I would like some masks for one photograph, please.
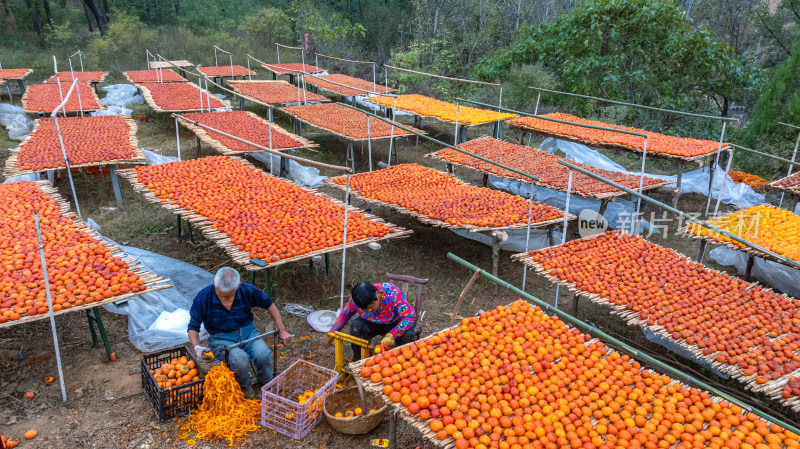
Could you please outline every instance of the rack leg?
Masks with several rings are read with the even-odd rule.
[[[253,285],[255,285],[255,271],[251,271],[250,274],[251,274],[250,279],[250,283]]]
[[[110,173],[112,184],[113,189],[115,196],[116,201],[118,204],[122,204],[122,197],[119,182],[118,175],[116,171],[116,165],[112,164],[110,167]]]
[[[20,95],[24,94],[26,89],[25,86],[24,82],[22,79],[18,79],[17,82],[18,82],[18,86],[20,91]]]
[[[748,259],[745,271],[743,277],[744,280],[746,281],[750,278],[754,264],[756,258],[752,255],[748,255]]]
[[[190,240],[192,243],[196,243],[195,242],[193,235],[193,232],[191,224],[188,220],[186,220],[187,230]]]
[[[177,219],[177,237],[179,242],[182,241],[182,224],[180,216],[178,216]]]
[[[271,298],[273,295],[273,289],[274,291],[272,280],[271,282],[270,269],[268,268],[264,270],[265,276],[265,291]]]
[[[572,315],[576,318],[578,314],[579,296],[574,294],[571,294],[572,298]]]
[[[90,325],[93,341],[93,346],[97,347],[97,338],[94,329],[94,325],[96,324],[108,356],[110,357],[112,353],[110,343],[107,336],[101,316],[100,317],[99,307],[95,307],[87,311],[87,315]]]
[[[301,129],[301,124],[299,120],[295,118],[294,120],[294,124],[293,128],[294,134],[299,135],[300,135]]]
[[[243,98],[240,98],[240,109],[243,110],[245,109],[245,105],[244,100]]]
[[[483,187],[487,187],[488,181],[488,174],[484,173],[482,179],[482,183]]]
[[[492,272],[495,277],[498,275],[500,250],[499,245],[500,241],[496,238],[493,237],[492,242]],[[497,294],[497,284],[493,282],[493,294]]]
[[[389,424],[389,449],[397,449],[397,434],[396,430],[397,424],[397,415],[394,409],[390,409],[389,414],[390,421]]]
[[[702,263],[703,260],[705,255],[706,249],[708,244],[706,240],[701,241],[700,251],[697,260],[697,262]]]
[[[609,202],[609,199],[605,199],[601,201],[601,204],[598,213],[599,215],[603,215],[603,212],[604,214],[606,210]]]
[[[501,140],[503,139],[503,131],[502,122],[495,122],[493,129],[493,134],[496,139]]]
[[[268,111],[268,120],[270,123],[274,122],[273,111],[274,110],[270,108]]]
[[[329,254],[327,253],[325,253],[324,257],[325,261],[326,273],[327,276],[330,276],[330,267]]]
[[[280,170],[279,177],[283,178],[287,178],[289,174],[289,170],[288,159],[284,158],[281,158],[280,166]]]
[[[199,157],[201,153],[201,141],[199,137],[196,137],[196,138],[197,156]]]

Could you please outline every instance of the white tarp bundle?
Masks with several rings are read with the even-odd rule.
[[[28,117],[21,107],[16,106],[9,104],[0,104],[0,125],[6,128],[9,134],[9,139],[14,140],[24,140],[33,130],[34,121]]]

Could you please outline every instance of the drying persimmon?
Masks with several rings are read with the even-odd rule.
[[[367,98],[367,100],[387,107],[411,112],[423,116],[434,117],[454,123],[458,119],[458,124],[481,124],[516,117],[516,114],[494,111],[449,103],[433,98],[415,94],[399,95],[395,98],[382,96],[375,96]]]

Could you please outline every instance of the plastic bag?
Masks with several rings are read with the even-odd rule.
[[[126,106],[130,104],[144,104],[145,102],[143,96],[138,93],[138,88],[131,84],[116,84],[102,87],[103,91],[107,92],[106,97],[100,100],[100,104],[107,106]],[[130,115],[129,114],[106,114],[109,115]]]
[[[9,139],[14,140],[24,140],[33,130],[34,121],[27,116],[21,107],[16,106],[9,104],[0,104],[0,125],[6,128],[9,134]]]
[[[762,258],[756,257],[753,268],[751,272],[751,276],[779,291],[794,297],[800,296],[800,271],[779,263],[766,260]],[[723,266],[734,266],[740,275],[744,274],[747,263],[748,255],[742,252],[724,246],[720,246],[710,251],[709,256],[713,261]]]
[[[187,263],[137,248],[120,246],[127,254],[139,260],[148,271],[172,280],[173,287],[167,289],[132,297],[124,302],[108,304],[102,307],[111,312],[128,316],[129,341],[142,352],[152,352],[188,342],[187,328],[192,301],[198,292],[213,282],[213,274]],[[201,328],[201,339],[208,338],[205,330]]]
[[[639,172],[627,171],[620,165],[605,156],[599,152],[584,145],[553,138],[547,138],[542,142],[540,149],[551,153],[562,152],[566,158],[578,162],[598,168],[611,171],[635,175],[639,175]],[[735,183],[729,176],[725,181],[725,189],[722,196],[722,202],[744,208],[763,203],[765,199],[764,195],[758,194],[749,186],[743,183]],[[710,177],[708,166],[682,175],[681,186],[682,193],[695,193],[707,196]],[[717,164],[712,189],[712,198],[717,198],[723,183],[724,168]],[[677,176],[664,176],[645,173],[647,177],[673,181],[677,182]]]
[[[143,154],[145,158],[147,165],[158,165],[166,163],[178,161],[178,158],[161,155],[148,150],[143,150]]]
[[[327,177],[319,175],[320,171],[314,167],[306,167],[293,160],[288,160],[288,166],[289,170],[287,175],[290,180],[301,187],[312,188],[317,188],[324,185],[323,181]],[[277,176],[280,171],[281,157],[267,153],[255,152],[253,153],[248,153],[248,155],[262,162],[270,167],[269,173]]]

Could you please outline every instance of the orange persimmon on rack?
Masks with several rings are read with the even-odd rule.
[[[757,175],[752,174],[741,171],[730,171],[728,174],[734,182],[739,183],[743,183],[753,188],[756,192],[761,193],[765,193],[769,186],[769,182],[765,180]]]
[[[789,376],[800,368],[800,301],[723,273],[712,270],[673,251],[627,233],[609,232],[569,242],[564,245],[532,251],[512,257],[532,267],[552,282],[563,284],[576,293],[610,308],[630,324],[645,327],[655,334],[691,352],[696,361],[706,364],[745,383],[746,388],[765,393],[776,399],[780,398],[781,388]]]
[[[235,136],[259,145],[281,151],[295,149],[316,147],[313,143],[299,136],[290,133],[276,125],[260,118],[252,112],[239,110],[235,111],[209,112],[199,112],[180,114],[179,123],[187,127],[202,140],[224,155],[246,152],[257,152],[264,151],[213,131],[197,126],[198,123]],[[270,142],[270,126],[272,138]]]
[[[137,70],[124,72],[123,74],[131,83],[154,82],[187,82],[187,80],[172,70],[168,69],[154,69],[150,70]]]
[[[437,118],[444,121],[455,123],[457,116],[459,124],[474,125],[487,123],[517,117],[514,114],[482,109],[449,103],[422,95],[412,94],[408,95],[397,95],[396,100],[396,109],[405,111],[422,116]],[[373,96],[366,100],[391,108],[395,107],[395,98],[391,97]]]
[[[509,121],[510,127],[551,137],[562,138],[592,145],[607,146],[628,151],[643,152],[644,146],[644,138],[639,136],[566,124],[530,117],[518,117]],[[647,151],[649,155],[691,160],[715,153],[719,147],[719,142],[714,141],[671,136],[635,128],[616,125],[581,118],[573,115],[562,113],[550,113],[541,116],[569,122],[635,132],[648,135]],[[728,144],[722,143],[723,150],[729,149]]]
[[[510,143],[488,137],[482,137],[458,145],[457,147],[475,154],[537,177],[535,184],[555,190],[566,191],[568,186],[569,169],[557,161],[564,159],[555,155],[538,149]],[[490,174],[526,182],[531,179],[463,153],[451,149],[445,148],[429,156],[450,163],[468,167]],[[581,173],[573,172],[572,192],[585,197],[601,199],[624,195],[625,192]],[[640,179],[639,176],[609,171],[570,161],[574,164],[605,177],[632,189],[638,189]],[[654,178],[644,177],[643,191],[649,190],[673,183]]]
[[[223,102],[193,83],[186,82],[160,83],[137,83],[136,85],[142,92],[143,96],[150,107],[159,112],[168,112],[191,111],[205,109],[229,108],[231,106]]]
[[[63,95],[66,95],[73,83],[62,82],[60,91],[58,83],[38,84],[28,86],[22,98],[23,110],[29,113],[51,113],[63,100]],[[76,112],[81,110],[86,111],[93,111],[106,109],[99,103],[99,98],[90,85],[82,81],[79,81],[69,98],[63,110],[66,112]]]
[[[53,75],[44,81],[46,83],[55,83],[59,81],[63,83],[71,83],[75,79],[88,83],[98,83],[103,82],[108,73],[103,71],[84,71],[86,72],[76,71],[72,72],[68,71],[63,71],[58,73],[58,75]]]
[[[102,242],[99,236],[68,211],[70,207],[45,180],[37,183],[24,181],[0,184],[0,196],[4,199],[0,205],[0,271],[0,324],[10,325],[48,317],[48,307],[33,211],[38,211],[47,262],[54,313],[61,313],[71,309],[93,307],[142,293],[168,287],[154,285],[164,280],[131,265],[119,248]]]
[[[232,66],[228,65],[226,66],[203,66],[197,67],[197,70],[204,75],[208,77],[220,77],[239,76],[256,75],[256,72],[239,65],[234,65]]]
[[[144,157],[137,144],[135,122],[123,116],[59,117],[59,124],[65,149],[71,167],[79,167],[102,164],[133,163],[144,163]],[[19,146],[16,152],[7,159],[4,173],[6,177],[47,170],[66,168],[62,150],[59,140],[54,119],[50,118],[36,119],[33,131]]]
[[[794,261],[800,262],[800,217],[793,212],[768,205],[758,205],[734,212],[728,215],[708,220],[709,224]],[[745,246],[731,239],[693,222],[681,231],[690,235],[717,243],[721,243],[729,247],[774,260],[770,255]]]
[[[250,97],[267,104],[284,104],[301,103],[305,101],[309,102],[330,101],[326,97],[307,91],[298,88],[285,81],[281,80],[270,81],[266,80],[229,80],[228,85],[237,92]]]
[[[524,301],[520,300],[474,317],[463,319],[460,324],[421,340],[352,364],[351,368],[366,389],[380,393],[428,440],[442,447],[459,449],[520,448],[688,448],[695,447],[800,448],[797,435],[704,391],[644,368],[638,361],[610,349],[598,341]]]
[[[297,63],[262,64],[261,66],[277,75],[291,75],[301,73],[315,73],[322,72],[322,69],[312,65]]]
[[[460,229],[470,230],[527,226],[529,201],[524,198],[495,190],[467,185],[445,173],[415,164],[402,164],[371,172],[351,175],[351,186],[353,194],[370,201],[385,205],[414,216],[426,223]],[[534,227],[563,221],[563,212],[548,205],[533,203],[531,222]],[[342,188],[345,182],[345,177],[332,178],[331,183]]]
[[[778,180],[771,183],[770,186],[775,189],[782,190],[796,195],[800,195],[800,171],[791,175]]]
[[[21,69],[0,69],[0,79],[7,80],[17,80],[25,78],[28,75],[33,72],[33,69],[19,68]]]
[[[269,175],[240,159],[224,156],[215,156],[119,171],[121,175],[133,183],[135,190],[143,192],[148,200],[162,205],[175,213],[193,221],[206,236],[227,251],[237,263],[252,271],[262,268],[251,263],[251,259],[257,259],[273,265],[340,249],[343,243],[344,221],[344,205],[322,195],[304,189],[288,181]],[[409,232],[352,209],[348,214],[348,246],[369,243],[377,240],[403,236]]]
[[[283,107],[281,110],[308,124],[332,133],[349,140],[366,140],[368,137],[372,139],[388,138],[392,137],[392,128],[394,128],[393,136],[413,135],[412,133],[378,119],[372,119],[368,121],[368,115],[362,112],[349,107],[334,103],[322,103]],[[423,131],[411,128],[418,132],[423,133]]]
[[[370,92],[393,93],[396,89],[386,87],[378,83],[378,84],[358,78],[342,74],[331,74],[327,75],[303,76],[305,82],[318,88],[327,91],[346,97],[364,95]]]

